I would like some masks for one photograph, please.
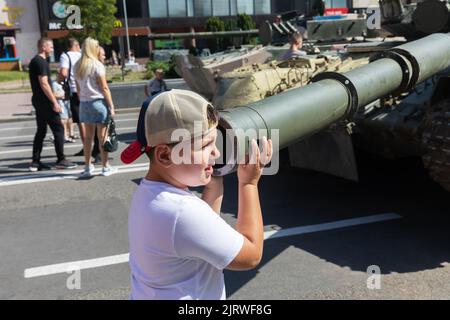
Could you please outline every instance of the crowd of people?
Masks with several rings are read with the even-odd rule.
[[[104,48],[100,46],[98,41],[92,38],[86,38],[81,48],[79,41],[74,38],[69,38],[67,42],[67,50],[61,54],[57,77],[52,78],[48,59],[54,51],[52,39],[43,38],[38,41],[38,53],[31,61],[29,67],[29,75],[33,94],[32,103],[36,113],[37,130],[33,143],[32,160],[28,169],[33,172],[53,169],[49,165],[41,162],[41,154],[48,125],[52,131],[53,135],[50,140],[54,143],[57,158],[56,169],[74,169],[78,165],[67,158],[64,152],[64,143],[73,143],[80,139],[83,144],[82,148],[72,156],[79,157],[84,157],[84,170],[80,177],[91,177],[95,169],[94,164],[102,164],[102,175],[107,176],[116,173],[117,169],[110,165],[108,155],[103,146],[108,133],[108,120],[116,115],[113,100],[107,83],[105,65],[106,57]],[[155,76],[145,88],[147,97],[168,89],[163,79],[164,71],[159,69],[155,71]],[[79,135],[75,134],[74,125],[78,126]]]

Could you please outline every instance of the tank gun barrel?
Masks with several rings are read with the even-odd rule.
[[[176,33],[154,33],[149,35],[148,38],[150,40],[162,40],[185,39],[197,39],[220,38],[241,36],[258,36],[260,30],[256,29],[249,30],[227,31],[205,32],[198,32]]]
[[[431,35],[381,53],[374,57],[371,63],[345,73],[329,72],[321,73],[313,79],[313,83],[303,87],[290,90],[249,105],[220,111],[221,119],[218,128],[223,132],[249,129],[258,130],[267,130],[270,136],[271,130],[279,130],[279,148],[281,149],[322,130],[339,120],[350,119],[362,107],[376,100],[390,95],[395,96],[410,90],[416,85],[437,73],[450,67],[450,34],[439,33]],[[217,167],[215,174],[224,175],[233,171],[236,167],[236,155],[237,145],[233,143],[234,152],[226,155],[224,159],[225,165]],[[231,159],[226,158],[231,155]]]

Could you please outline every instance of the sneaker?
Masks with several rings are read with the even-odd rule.
[[[51,167],[47,165],[42,163],[43,162],[38,162],[32,161],[29,167],[29,170],[30,172],[45,171],[53,169]]]
[[[91,164],[92,165],[86,166],[85,166],[84,170],[81,174],[82,179],[83,178],[87,178],[92,176],[95,169],[95,166]]]
[[[65,143],[75,143],[76,141],[74,139],[70,138],[66,138],[65,141]]]
[[[56,168],[59,169],[73,169],[77,167],[78,165],[66,159],[65,159],[56,163]]]
[[[81,149],[81,150],[73,155],[74,156],[84,156],[84,149]]]
[[[102,176],[109,176],[114,174],[118,172],[118,169],[114,167],[110,166],[109,166],[102,168]]]

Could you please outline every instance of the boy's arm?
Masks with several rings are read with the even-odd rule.
[[[253,154],[249,164],[239,165],[238,172],[239,186],[238,217],[236,227],[237,231],[244,236],[244,243],[241,250],[234,260],[228,265],[227,269],[236,270],[248,270],[254,268],[258,265],[262,258],[264,235],[262,214],[259,199],[258,184],[264,164],[270,163],[273,151],[272,146],[272,141],[265,138],[262,140],[263,146],[263,155],[260,155],[259,149],[255,140],[252,141],[252,146]]]
[[[223,177],[218,177],[212,176],[209,184],[205,186],[202,196],[202,200],[209,204],[212,209],[217,213],[220,214],[223,197],[224,188],[223,187]]]

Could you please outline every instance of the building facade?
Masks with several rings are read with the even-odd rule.
[[[207,19],[212,16],[220,17],[224,20],[234,19],[237,14],[244,13],[251,15],[258,28],[264,21],[274,19],[277,14],[289,11],[295,10],[301,13],[306,13],[310,11],[316,0],[126,0],[126,5],[131,47],[137,58],[149,56],[150,50],[169,46],[184,47],[188,45],[189,41],[174,41],[170,42],[158,41],[150,42],[147,37],[149,33],[169,33],[199,31],[203,31]],[[40,27],[42,34],[54,39],[57,57],[64,48],[64,44],[60,39],[65,38],[68,32],[65,28],[65,21],[59,13],[60,7],[57,0],[22,0],[37,2],[39,15]],[[125,35],[124,23],[125,11],[123,5],[123,0],[117,0],[116,28],[113,33],[113,45],[109,48],[118,51],[120,37]],[[327,7],[347,7],[350,0],[325,0]]]
[[[37,42],[41,35],[39,20],[38,8],[35,1],[25,0],[0,0],[0,68],[5,70],[12,69],[17,69],[19,61],[26,66],[36,53],[36,48]]]

